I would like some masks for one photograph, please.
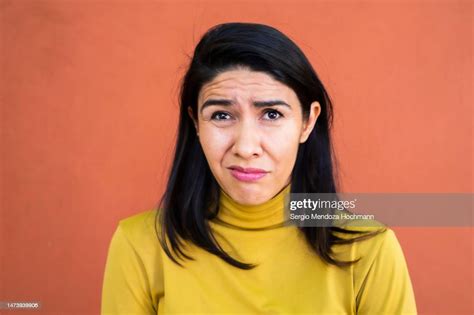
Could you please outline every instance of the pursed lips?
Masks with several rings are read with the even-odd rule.
[[[263,169],[255,168],[245,168],[238,166],[233,165],[229,167],[229,169],[234,170],[236,170],[243,173],[254,173],[252,174],[259,173],[266,173],[268,172]]]
[[[229,167],[231,173],[233,177],[240,181],[247,182],[251,182],[256,181],[260,179],[265,176],[268,172],[262,169],[256,168],[245,168],[238,166],[233,165]]]

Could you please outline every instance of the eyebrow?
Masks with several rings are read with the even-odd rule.
[[[207,99],[203,104],[200,110],[201,114],[202,113],[203,109],[209,106],[216,105],[227,106],[231,106],[236,104],[233,100],[225,99]],[[274,106],[281,105],[289,107],[291,110],[291,106],[285,102],[281,100],[267,100],[265,101],[254,101],[253,104],[257,108]]]

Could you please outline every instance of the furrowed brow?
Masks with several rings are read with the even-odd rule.
[[[209,106],[216,105],[226,106],[230,106],[234,104],[235,102],[231,100],[225,99],[207,99],[203,104],[200,110],[201,114],[203,110],[203,109]]]
[[[281,100],[270,100],[266,101],[256,101],[253,103],[255,107],[268,107],[272,106],[283,105],[289,107],[291,110],[291,106],[285,102]]]
[[[226,99],[207,99],[203,104],[200,110],[201,114],[203,110],[203,109],[209,106],[216,105],[227,106],[231,106],[235,104],[236,103],[232,100]],[[281,105],[289,107],[291,110],[291,106],[285,102],[281,100],[268,100],[266,101],[255,101],[254,100],[253,105],[258,108],[264,107],[268,107]]]

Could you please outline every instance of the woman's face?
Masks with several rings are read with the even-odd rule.
[[[272,198],[290,183],[291,175],[296,159],[299,144],[305,142],[313,128],[320,111],[319,102],[312,103],[309,120],[303,121],[301,105],[294,91],[265,73],[240,68],[221,73],[213,80],[203,86],[198,97],[197,122],[193,117],[192,108],[187,109],[193,119],[198,133],[199,139],[211,171],[222,189],[238,203],[249,205],[261,204]]]

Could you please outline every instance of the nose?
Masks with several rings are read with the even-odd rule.
[[[235,140],[231,150],[233,154],[240,157],[244,159],[249,159],[261,156],[263,151],[261,144],[261,137],[257,124],[249,119],[249,120],[242,122],[236,131]]]

